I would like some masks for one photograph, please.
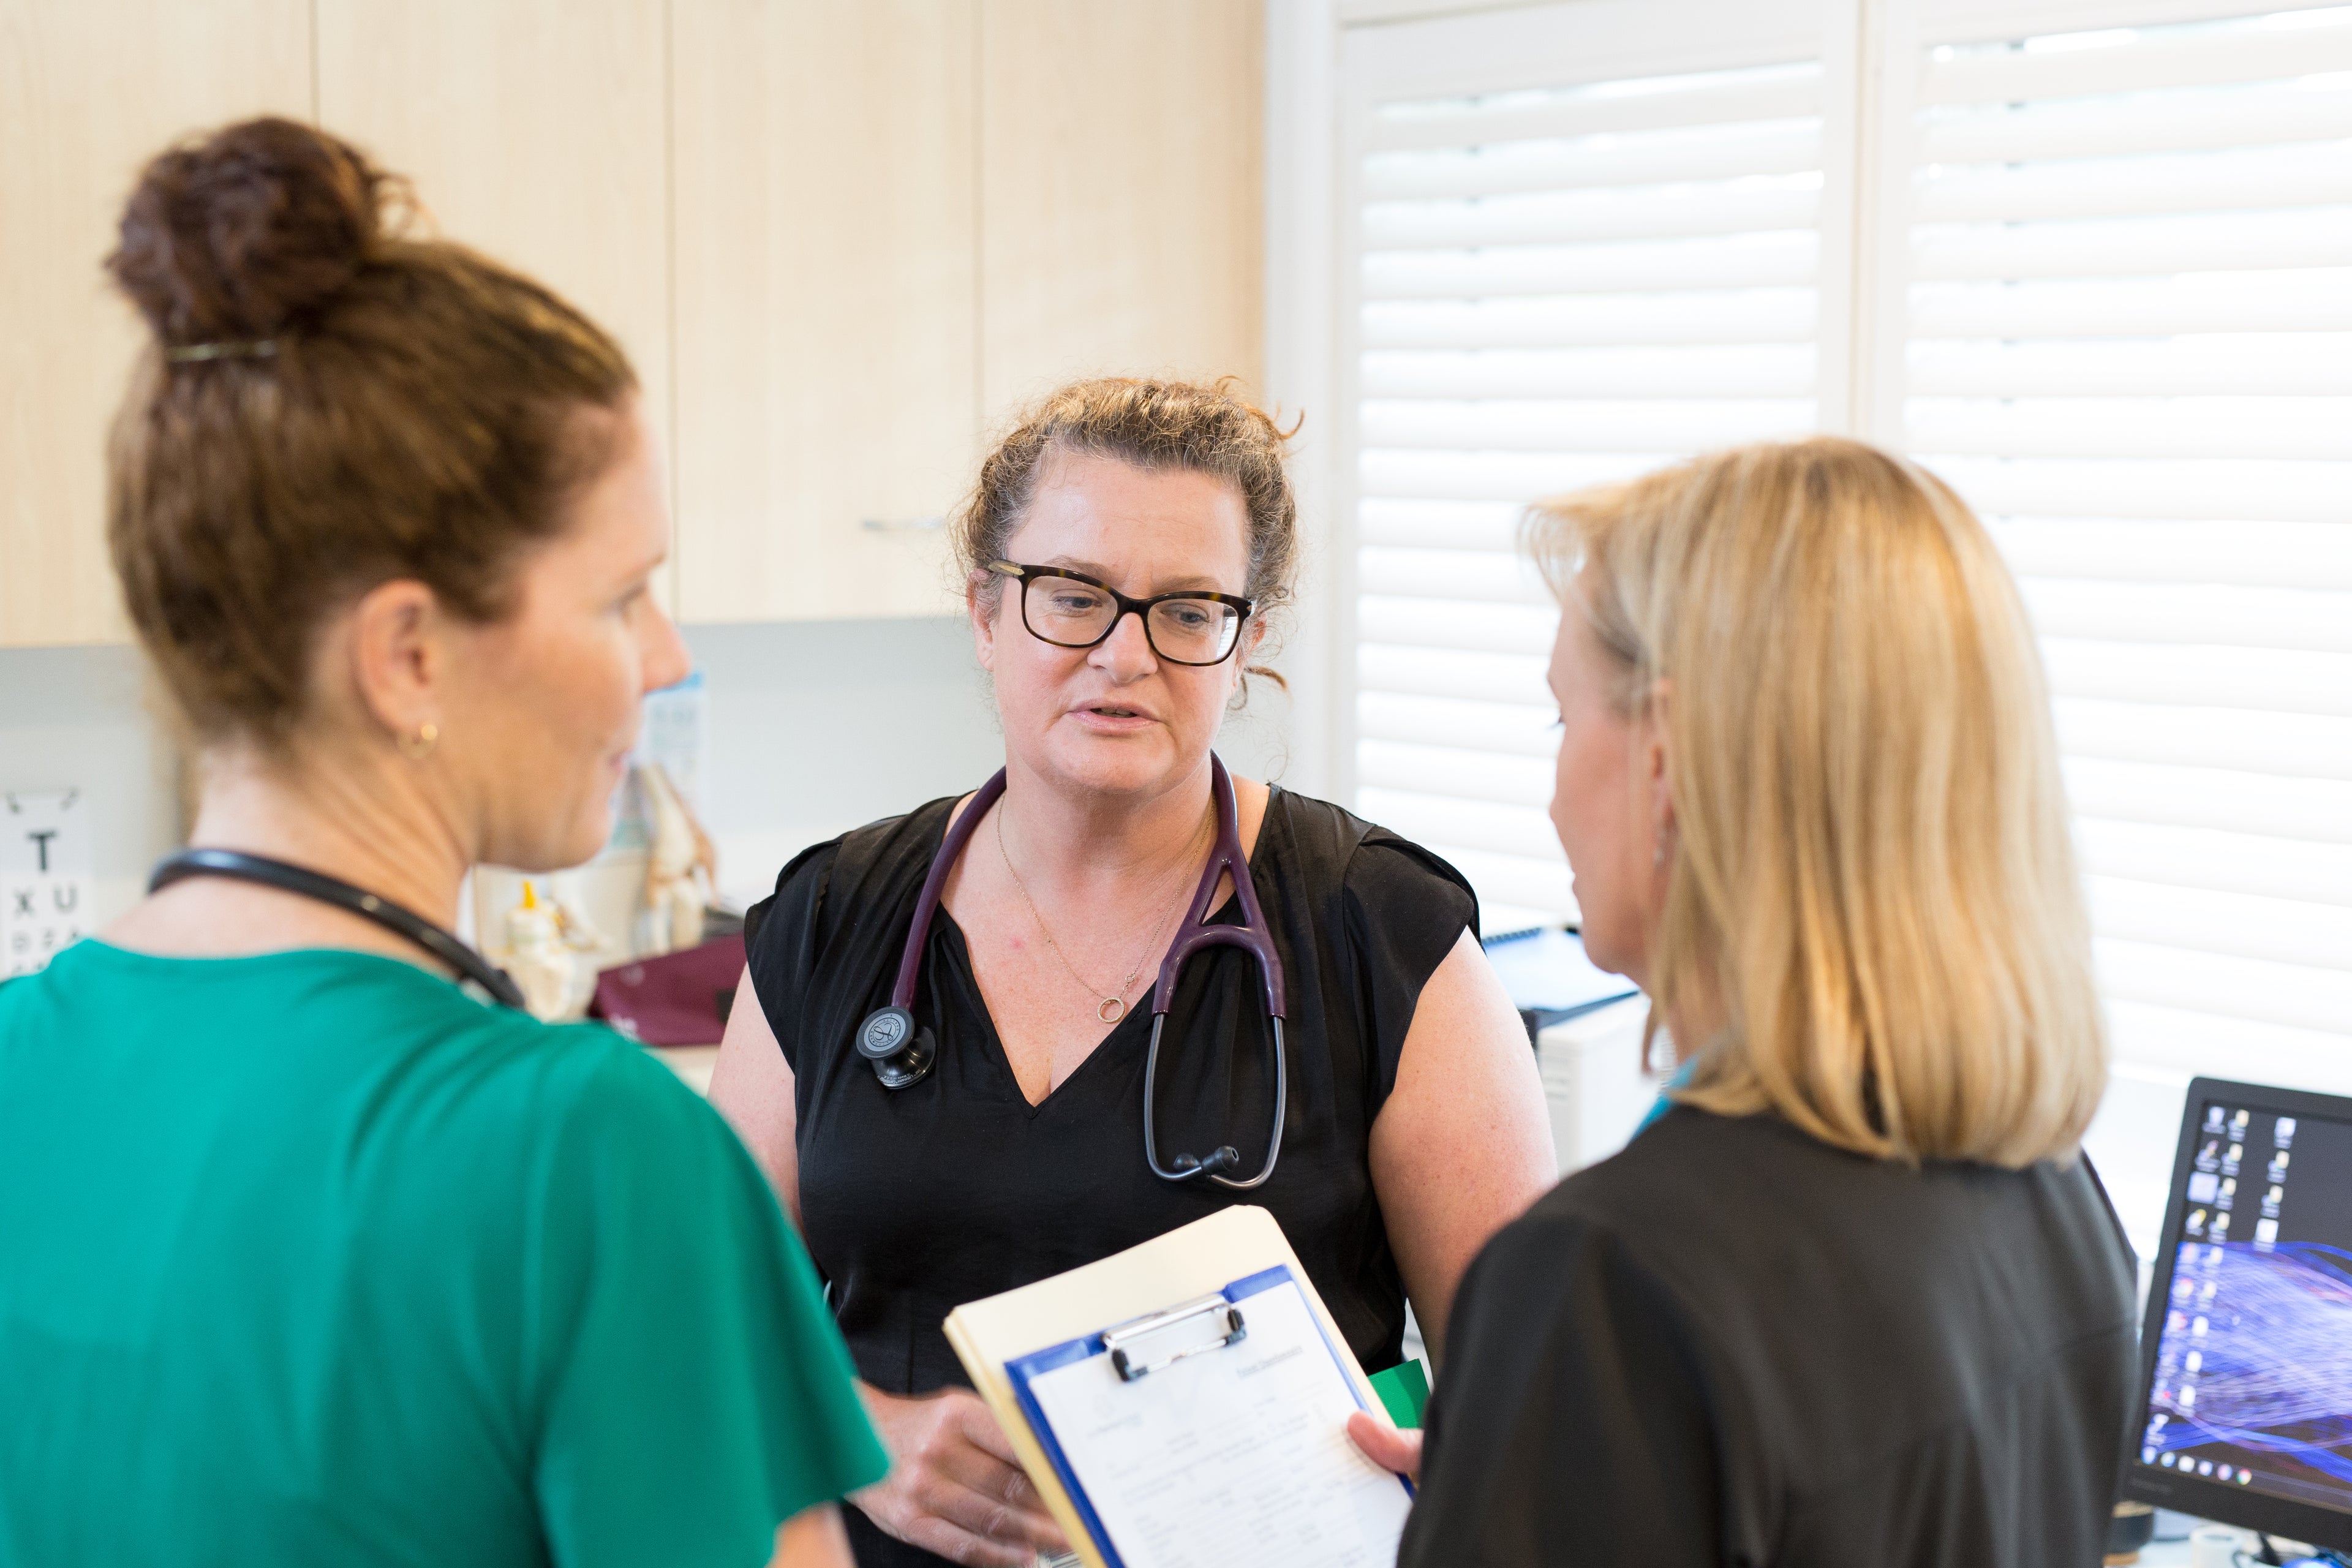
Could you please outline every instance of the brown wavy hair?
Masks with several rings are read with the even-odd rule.
[[[986,568],[1004,556],[1052,458],[1075,455],[1115,458],[1144,469],[1199,472],[1232,483],[1244,500],[1247,521],[1245,595],[1263,623],[1294,600],[1299,555],[1297,500],[1286,467],[1287,443],[1297,430],[1283,431],[1267,413],[1228,390],[1231,383],[1202,384],[1152,379],[1101,378],[1071,384],[1031,407],[983,462],[976,487],[955,519],[953,535],[958,563],[992,614],[1004,580]],[[1253,665],[1244,671],[1283,683],[1272,669]]]
[[[284,119],[259,119],[173,147],[149,163],[124,211],[108,270],[153,331],[116,420],[109,452],[108,541],[131,621],[171,695],[200,740],[236,734],[278,748],[304,714],[314,636],[334,609],[385,580],[416,578],[457,615],[489,621],[507,612],[518,552],[560,531],[564,498],[611,458],[617,425],[576,417],[583,408],[618,410],[637,385],[627,358],[610,335],[547,289],[457,245],[406,234],[414,209],[404,184],[336,137]]]

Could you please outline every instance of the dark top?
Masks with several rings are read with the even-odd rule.
[[[1249,864],[1287,979],[1288,1108],[1278,1167],[1266,1185],[1248,1193],[1154,1177],[1142,1151],[1142,1076],[1151,1024],[1149,994],[1039,1106],[1020,1090],[978,987],[963,932],[944,909],[934,921],[913,1010],[939,1043],[933,1071],[906,1090],[886,1090],[850,1039],[866,1013],[886,1004],[919,890],[954,805],[946,798],[812,848],[788,865],[748,926],[752,984],[794,1077],[803,1232],[861,1376],[884,1392],[918,1393],[969,1382],[941,1330],[950,1310],[1099,1258],[1238,1202],[1273,1212],[1360,1361],[1376,1370],[1398,1361],[1406,1300],[1367,1164],[1370,1129],[1391,1088],[1422,986],[1476,916],[1475,899],[1457,871],[1427,851],[1328,804],[1275,788]],[[1255,960],[1220,945],[1188,962],[1166,1026],[1156,1100],[1161,1157],[1234,1143],[1248,1173],[1262,1165],[1273,1112],[1269,1029]],[[930,1564],[942,1560],[885,1539],[854,1511],[849,1518],[860,1563]],[[1229,897],[1211,919],[1236,923],[1238,904]]]
[[[1483,1249],[1457,1293],[1443,1381],[1431,1406],[1423,1488],[1399,1557],[1401,1564],[1805,1564],[1809,1568],[2026,1568],[2097,1563],[2116,1491],[2134,1367],[2134,1261],[2105,1194],[2085,1163],[2013,1171],[1950,1163],[1914,1168],[1835,1151],[1769,1116],[1728,1120],[1677,1107],[1617,1156],[1568,1178]]]

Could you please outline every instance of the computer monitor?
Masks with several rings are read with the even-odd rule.
[[[2124,1471],[2126,1497],[2332,1549],[2352,1548],[2352,1100],[2199,1078],[2190,1084],[2144,1328],[2134,1443]]]

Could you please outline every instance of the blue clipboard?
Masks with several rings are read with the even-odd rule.
[[[1113,1351],[1113,1343],[1129,1325],[1121,1324],[1006,1362],[1005,1369],[1022,1411],[1108,1568],[1126,1567],[1031,1387],[1032,1379]],[[1268,1289],[1297,1282],[1288,1266],[1278,1265],[1228,1284],[1203,1303],[1231,1307]],[[1353,1378],[1347,1375],[1348,1361],[1332,1342],[1319,1313],[1309,1312],[1318,1334],[1359,1408],[1370,1411]],[[1411,1482],[1398,1477],[1408,1496],[1414,1495]],[[1219,1340],[1204,1348],[1220,1349],[1233,1340]],[[1134,1371],[1136,1378],[1157,1367]]]

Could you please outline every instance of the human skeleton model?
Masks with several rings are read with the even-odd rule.
[[[705,912],[712,900],[716,868],[713,846],[661,765],[648,763],[638,771],[646,807],[649,840],[646,888],[646,953],[660,953],[696,946],[701,942]]]

